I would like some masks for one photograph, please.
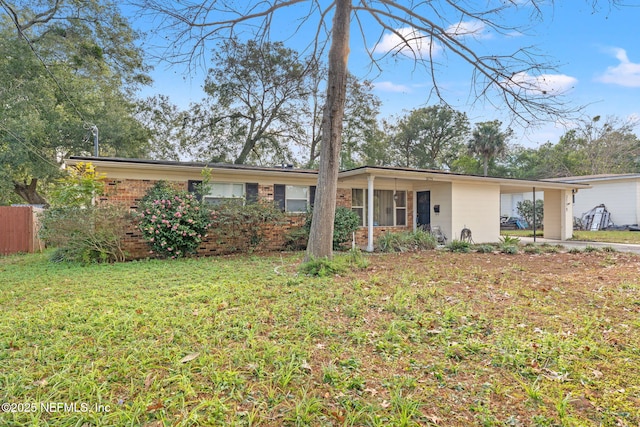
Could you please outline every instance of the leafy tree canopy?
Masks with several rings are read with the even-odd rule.
[[[59,165],[64,158],[73,154],[87,154],[93,151],[92,129],[98,129],[102,155],[143,156],[147,150],[148,134],[133,117],[135,106],[132,100],[133,91],[140,85],[150,82],[142,53],[135,44],[137,36],[112,2],[95,0],[83,2],[68,0],[35,2],[22,1],[12,4],[0,0],[0,5],[6,13],[0,17],[0,104],[4,106],[0,116],[0,186],[3,190],[3,204],[16,200],[16,195],[29,203],[47,203],[41,194],[42,184],[60,175]]]

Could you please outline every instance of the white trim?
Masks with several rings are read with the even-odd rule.
[[[373,217],[374,211],[374,181],[375,177],[372,175],[367,176],[367,191],[368,197],[367,202],[368,206],[367,213],[367,223],[368,237],[367,252],[374,252],[374,240],[373,225],[374,221]]]

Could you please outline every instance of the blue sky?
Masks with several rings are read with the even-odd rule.
[[[462,21],[457,30],[469,45],[485,53],[506,54],[524,46],[532,47],[549,62],[555,65],[555,70],[546,73],[543,82],[525,74],[520,77],[532,83],[538,83],[550,93],[562,93],[565,101],[574,107],[585,106],[584,117],[601,116],[615,116],[624,119],[640,117],[640,6],[609,7],[608,2],[601,0],[599,9],[594,10],[590,0],[562,0],[542,7],[543,19],[539,21],[527,21],[531,11],[524,0],[519,14],[505,15],[505,21],[515,27],[529,26],[526,30],[498,33],[475,21]],[[367,49],[378,59],[395,43],[390,33],[383,34],[377,46],[374,42],[379,35],[379,26],[365,21],[367,41],[363,41],[355,24],[352,28],[351,53],[349,59],[349,70],[360,78],[372,80],[375,85],[375,94],[383,101],[380,118],[402,115],[412,109],[434,104],[434,98],[428,99],[432,86],[429,75],[422,69],[414,66],[413,60],[401,54],[386,57],[380,61],[381,71],[372,68]],[[437,72],[437,81],[447,100],[454,108],[467,113],[472,123],[497,119],[509,123],[509,117],[504,108],[496,108],[493,103],[473,102],[474,98],[470,93],[471,68],[450,53],[434,45]],[[204,71],[185,74],[184,67],[168,68],[166,64],[158,63],[152,75],[155,81],[154,87],[144,91],[143,95],[162,93],[169,95],[173,102],[184,108],[192,101],[199,101],[203,95],[201,88],[205,75]],[[548,141],[555,143],[572,123],[549,121],[535,123],[535,127],[525,130],[515,125],[515,138],[511,141],[531,148]],[[282,32],[275,31],[274,39],[281,38],[297,50],[307,47],[309,28],[304,28],[294,38],[288,35],[293,17],[281,15]],[[145,30],[152,24],[143,20],[136,20],[133,26]],[[412,30],[397,28],[404,33]],[[416,49],[427,47],[425,42]]]

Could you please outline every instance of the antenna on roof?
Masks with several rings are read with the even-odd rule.
[[[90,130],[94,138],[94,157],[99,157],[99,141],[98,136],[99,134],[97,126],[94,124],[86,122],[83,126],[84,129]]]
[[[97,126],[93,125],[91,129],[92,134],[94,137],[94,157],[99,157],[99,139],[98,135],[99,135]]]

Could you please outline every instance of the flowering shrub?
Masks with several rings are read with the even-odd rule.
[[[187,256],[196,252],[207,230],[210,226],[210,211],[205,203],[200,201],[192,194],[185,191],[178,191],[161,181],[151,188],[140,202],[138,211],[136,215],[138,219],[138,227],[150,247],[152,252],[164,257],[177,258]]]

